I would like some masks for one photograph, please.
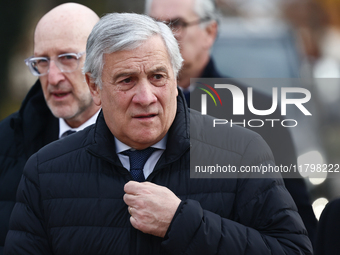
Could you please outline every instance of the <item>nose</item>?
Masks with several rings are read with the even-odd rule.
[[[51,60],[49,64],[49,68],[48,79],[49,84],[53,85],[57,85],[60,81],[64,80],[65,78],[64,74],[63,74],[53,60]]]
[[[134,95],[132,100],[133,102],[142,106],[148,106],[151,104],[156,102],[157,100],[157,98],[155,94],[154,93],[154,87],[150,82],[146,80],[138,81],[136,93]]]

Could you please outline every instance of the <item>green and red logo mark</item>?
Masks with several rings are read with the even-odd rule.
[[[207,96],[206,94],[202,94],[201,97],[201,113],[204,115],[208,114],[207,113]],[[216,90],[214,88],[207,84],[199,82],[197,82],[197,83],[202,85],[206,87],[212,91],[217,97],[222,107],[222,102],[220,97]],[[213,94],[208,90],[204,88],[199,87],[199,89],[200,89],[205,92],[211,97],[215,104],[216,107],[217,105],[217,103]]]
[[[217,97],[221,105],[222,105],[222,103],[221,99],[219,95],[214,88],[207,84],[201,83],[202,82],[197,82],[197,83],[205,86],[211,90]],[[211,92],[206,89],[200,87],[199,89],[200,89],[206,92],[213,100],[215,104],[216,107],[217,105],[216,101],[215,99]]]

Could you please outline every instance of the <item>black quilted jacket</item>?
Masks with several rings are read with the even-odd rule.
[[[102,112],[95,125],[64,139],[49,144],[29,159],[19,186],[16,204],[11,217],[10,229],[5,246],[5,254],[121,254],[206,254],[311,254],[311,245],[295,206],[281,179],[192,179],[189,173],[190,149],[200,154],[226,158],[232,165],[272,163],[272,156],[271,152],[260,136],[242,128],[226,128],[222,135],[204,132],[204,127],[211,124],[209,117],[203,117],[196,111],[190,111],[191,139],[189,139],[189,112],[180,93],[176,118],[169,131],[167,148],[147,181],[169,187],[182,201],[164,239],[143,233],[131,227],[127,207],[122,198],[124,194],[123,187],[131,178],[130,174],[121,164],[115,152],[114,138],[105,123]]]

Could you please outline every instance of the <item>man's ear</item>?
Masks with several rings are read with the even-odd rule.
[[[88,85],[90,91],[94,102],[97,106],[100,106],[101,104],[100,89],[96,84],[91,76],[91,73],[86,73],[85,76],[86,81]]]
[[[206,45],[209,49],[212,47],[215,41],[217,35],[218,25],[216,21],[212,21],[206,26],[205,30],[207,34]]]

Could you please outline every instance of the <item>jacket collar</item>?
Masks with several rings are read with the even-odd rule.
[[[178,88],[177,106],[177,110],[176,115],[174,121],[169,130],[168,133],[167,149],[165,151],[157,165],[155,171],[157,168],[161,168],[165,165],[175,161],[183,155],[190,147],[190,120],[189,111],[182,91]]]
[[[212,58],[210,58],[208,63],[204,69],[202,74],[201,77],[202,78],[220,78],[222,77],[218,71],[217,70],[215,66],[215,64]]]
[[[180,157],[190,148],[190,139],[189,132],[190,128],[189,123],[189,112],[183,94],[180,89],[178,89],[177,108],[175,119],[168,132],[168,137],[166,149],[156,166],[156,169],[161,168],[170,163],[177,160]],[[118,166],[122,166],[118,157],[115,151],[115,143],[113,135],[106,124],[102,111],[101,111],[93,130],[91,145],[86,149],[92,154]]]
[[[41,86],[39,79],[29,91],[22,104],[18,115],[11,120],[11,126],[15,131],[16,135],[16,139],[19,139],[21,144],[23,141],[26,157],[30,157],[34,153],[47,144],[53,141],[58,139],[58,118],[54,117],[48,107],[44,98],[43,92]]]

